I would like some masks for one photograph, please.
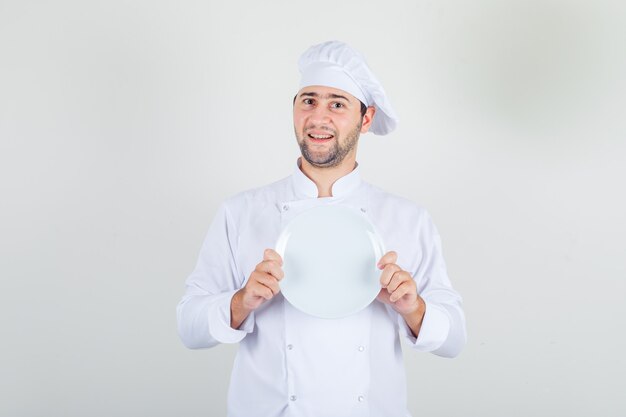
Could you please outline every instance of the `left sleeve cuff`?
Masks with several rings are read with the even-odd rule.
[[[251,312],[238,329],[234,329],[230,326],[231,316],[230,306],[232,298],[237,290],[231,290],[221,295],[210,307],[208,311],[209,319],[209,331],[212,337],[221,343],[239,343],[245,336],[253,331],[255,322],[254,317],[254,312]]]
[[[442,346],[448,336],[450,328],[450,317],[447,311],[443,308],[433,304],[426,302],[426,308],[425,313],[418,337],[414,337],[411,330],[406,322],[401,315],[398,315],[400,333],[406,340],[411,347],[419,351],[430,352],[435,350]]]

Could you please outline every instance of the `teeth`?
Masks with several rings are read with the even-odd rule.
[[[328,139],[332,137],[332,135],[320,135],[310,134],[311,137],[317,139]]]

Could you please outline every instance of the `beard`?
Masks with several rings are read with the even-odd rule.
[[[343,160],[355,147],[358,142],[362,125],[361,120],[356,127],[351,131],[347,133],[342,143],[339,138],[333,131],[334,139],[334,144],[329,149],[322,151],[317,151],[311,148],[305,139],[306,133],[301,136],[296,132],[297,141],[303,157],[313,166],[321,168],[337,167]]]

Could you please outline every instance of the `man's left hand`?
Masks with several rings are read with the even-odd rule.
[[[376,299],[389,305],[397,312],[403,316],[414,332],[419,330],[425,311],[425,302],[420,296],[417,291],[416,284],[409,272],[403,270],[396,264],[397,260],[397,252],[391,251],[385,254],[380,260],[377,265],[383,271],[380,278],[381,289]],[[420,324],[414,329],[414,324]]]

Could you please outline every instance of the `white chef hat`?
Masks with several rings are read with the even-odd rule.
[[[346,44],[338,41],[328,41],[311,47],[302,54],[298,62],[299,69],[301,73],[300,89],[304,87],[315,85],[325,86],[340,89],[349,93],[357,98],[367,106],[375,106],[376,112],[370,130],[373,134],[384,135],[395,129],[398,121],[397,116],[390,103],[382,86],[368,67],[363,55]]]

